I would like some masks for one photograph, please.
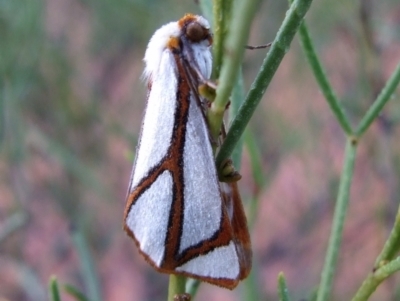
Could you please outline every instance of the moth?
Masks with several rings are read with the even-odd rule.
[[[156,31],[149,42],[144,59],[145,64],[144,77],[148,85],[147,103],[129,186],[124,217],[124,230],[132,237],[145,259],[157,270],[164,273],[181,274],[223,287],[232,289],[249,274],[251,266],[251,254],[250,239],[245,215],[236,183],[219,183],[205,113],[207,102],[199,93],[198,86],[210,79],[212,64],[212,56],[210,48],[212,43],[212,35],[208,21],[200,16],[188,14],[176,22],[168,23]]]

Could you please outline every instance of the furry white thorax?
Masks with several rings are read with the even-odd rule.
[[[146,81],[158,73],[163,52],[167,49],[168,44],[171,38],[178,38],[183,34],[178,22],[170,22],[160,28],[154,33],[149,42],[147,47],[143,61],[145,62],[145,68],[143,73],[143,77]],[[211,76],[212,60],[212,56],[210,50],[210,45],[208,40],[204,40],[199,43],[192,43],[192,48],[199,68],[205,78],[207,79]],[[201,16],[196,16],[197,22],[205,28],[210,29],[209,22]]]

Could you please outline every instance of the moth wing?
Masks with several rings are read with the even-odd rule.
[[[201,110],[196,102],[195,98],[192,95],[186,127],[185,141],[183,153],[184,195],[184,214],[179,253],[182,253],[186,249],[197,245],[212,237],[215,233],[219,231],[222,215],[222,198],[219,186],[208,130]]]
[[[179,252],[181,254],[186,251],[206,244],[217,236],[223,236],[228,243],[210,249],[204,254],[200,254],[175,269],[179,271],[212,283],[230,288],[235,287],[240,278],[241,264],[238,252],[235,245],[232,227],[222,227],[222,223],[226,225],[228,216],[225,209],[217,175],[208,129],[202,112],[194,97],[192,97],[190,105],[186,130],[185,144],[183,153],[184,157],[184,213]]]
[[[178,82],[176,74],[176,68],[173,55],[167,48],[162,54],[160,64],[158,71],[150,76],[150,85],[145,113],[144,117],[134,166],[131,177],[131,186],[130,191],[134,189],[136,185],[148,175],[151,169],[160,164],[161,160],[166,156],[171,143],[174,128],[176,105],[177,107],[176,97]]]
[[[227,245],[218,247],[203,255],[196,257],[177,268],[177,271],[180,271],[194,275],[197,278],[204,278],[205,281],[212,283],[230,288],[232,288],[236,286],[240,278],[240,264],[234,242],[232,241]]]
[[[145,190],[136,200],[127,213],[125,227],[138,244],[139,248],[146,258],[156,266],[160,266],[164,258],[165,244],[172,201],[172,188],[173,182],[172,177],[169,171],[163,171],[155,180],[148,189]],[[151,200],[158,200],[156,202]]]
[[[143,122],[134,165],[131,176],[127,205],[125,212],[125,229],[138,245],[140,250],[149,261],[156,266],[160,266],[164,255],[169,215],[171,209],[173,180],[169,171],[165,171],[156,178],[150,179],[153,170],[158,166],[167,155],[173,133],[176,102],[177,76],[170,76],[176,73],[174,59],[170,51],[165,50],[162,55],[158,72],[151,76],[151,85],[148,95],[147,105]]]

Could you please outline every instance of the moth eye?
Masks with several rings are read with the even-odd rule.
[[[194,22],[189,24],[188,24],[186,28],[186,35],[189,40],[196,43],[201,41],[207,39],[207,38],[209,34],[207,29],[206,29],[198,23]]]

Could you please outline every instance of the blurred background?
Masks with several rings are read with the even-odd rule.
[[[155,272],[139,254],[133,242],[121,229],[126,192],[146,98],[146,88],[140,77],[143,69],[142,60],[147,42],[155,30],[167,22],[179,19],[185,12],[202,13],[194,1],[160,0],[1,0],[0,6],[0,300],[46,300],[49,277],[55,274],[61,284],[71,284],[86,294],[100,300],[165,300],[169,277]],[[233,292],[205,284],[201,284],[196,300],[246,300],[246,290],[253,290],[260,300],[276,300],[277,275],[281,271],[285,272],[292,300],[309,300],[318,284],[324,258],[343,159],[345,136],[320,92],[296,38],[248,127],[242,160],[240,188],[250,222],[254,257],[252,284],[241,285]],[[313,41],[333,85],[355,126],[400,61],[400,3],[395,0],[322,1],[313,2],[306,19]],[[349,300],[373,265],[392,226],[400,199],[400,98],[397,92],[362,140],[358,151],[350,201],[334,288],[334,300]],[[286,1],[262,1],[249,38],[249,45],[259,45],[272,41],[284,17],[288,6]],[[267,50],[246,51],[243,69],[246,90],[255,76]],[[400,300],[400,276],[396,274],[379,287],[370,300]],[[75,300],[63,292],[62,300]]]

